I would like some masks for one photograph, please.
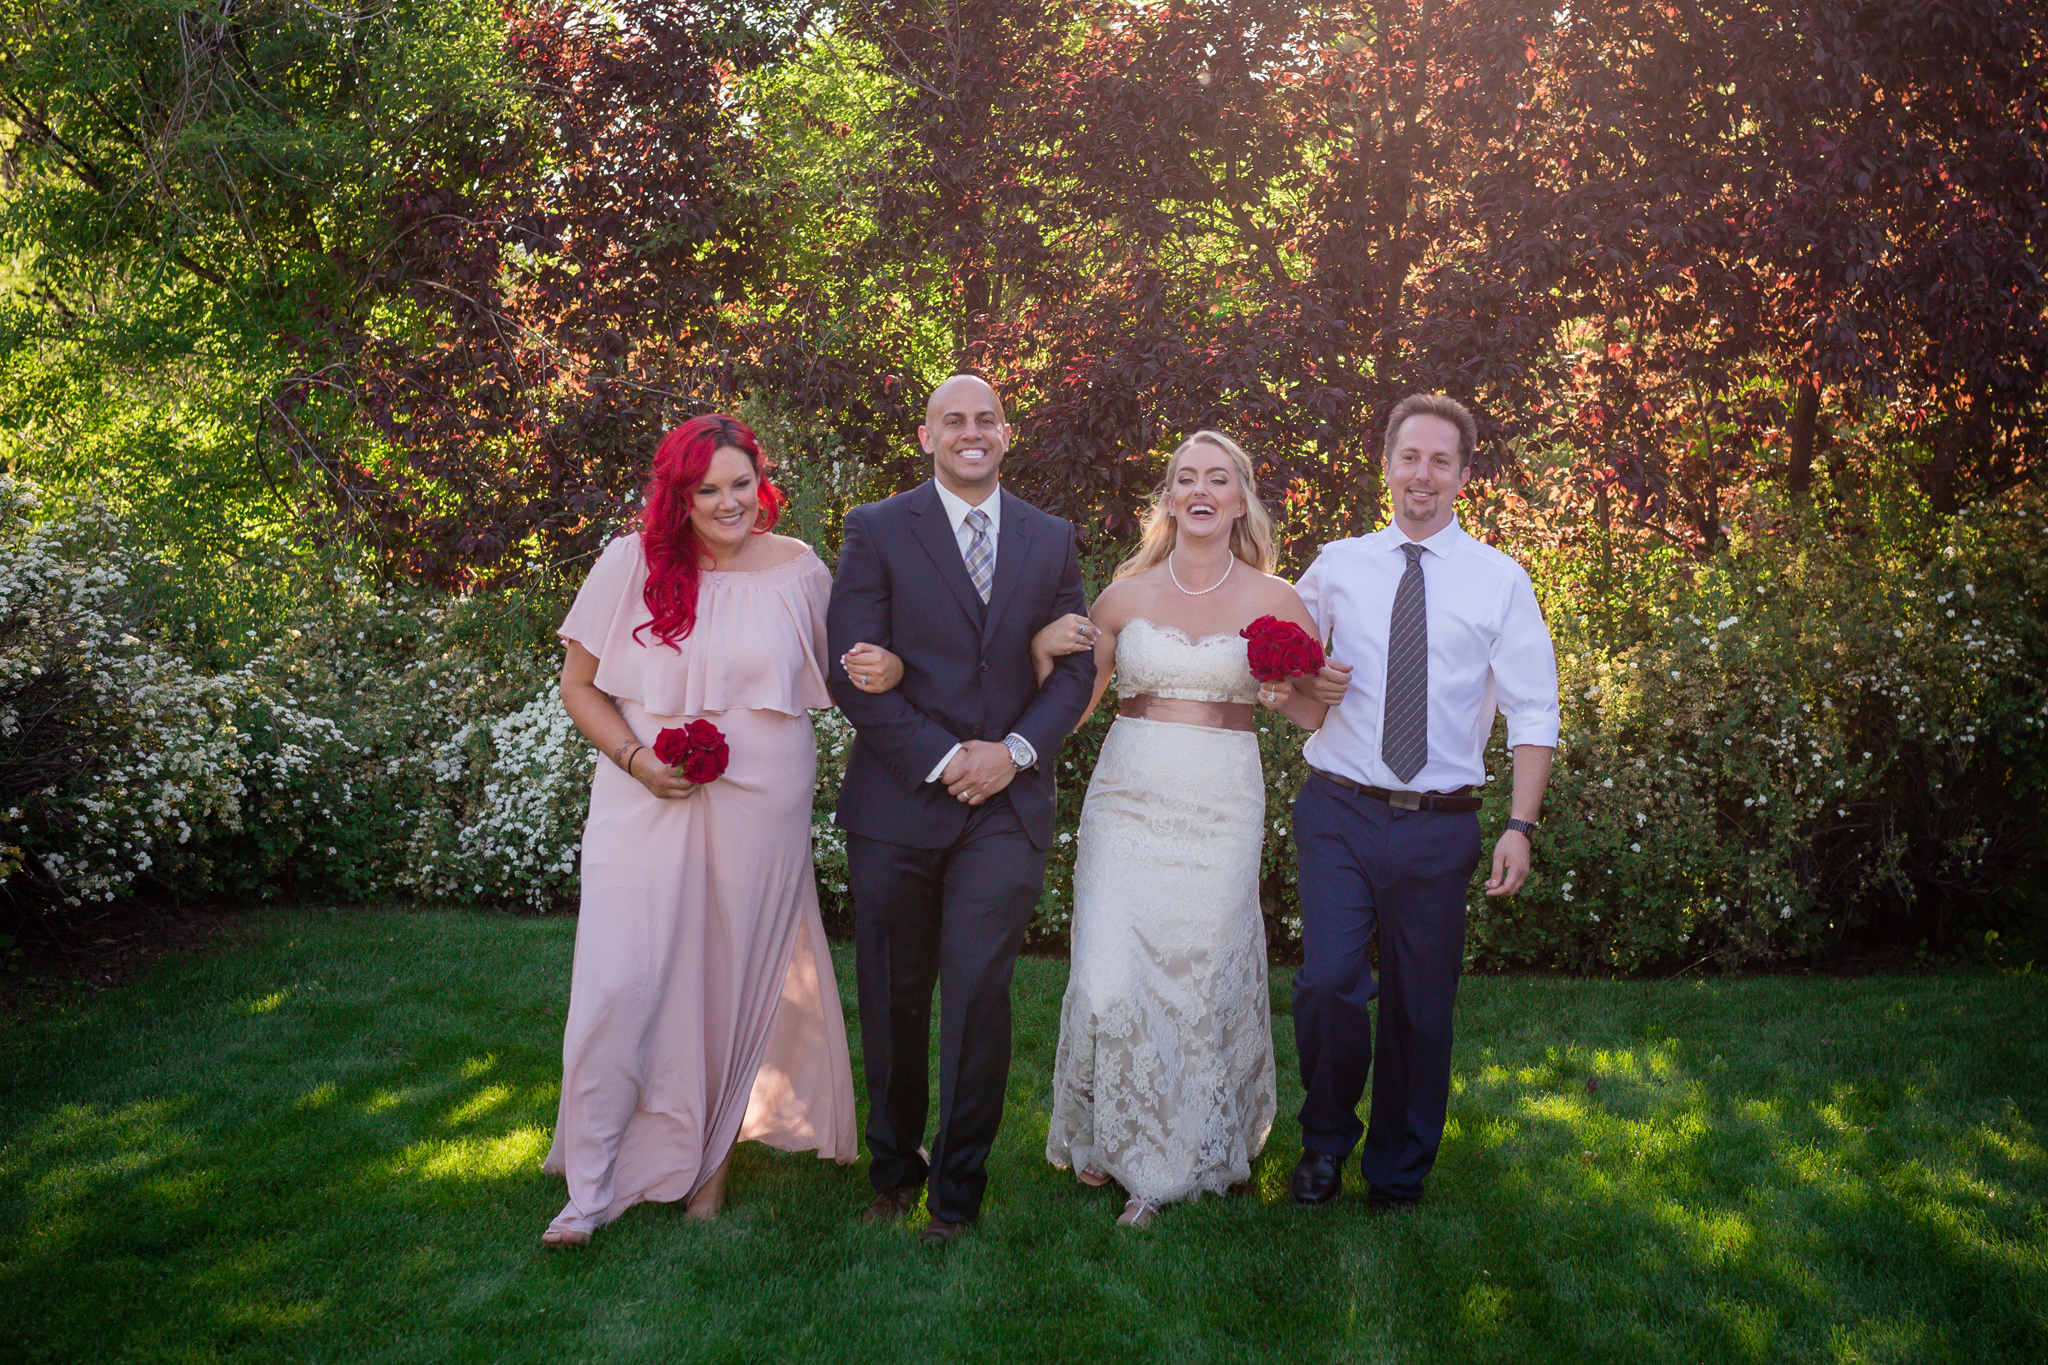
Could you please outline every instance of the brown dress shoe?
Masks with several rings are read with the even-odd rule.
[[[885,1223],[899,1221],[916,1208],[922,1195],[922,1186],[914,1184],[906,1184],[893,1187],[877,1194],[862,1216],[868,1223]]]
[[[945,1245],[953,1241],[966,1231],[968,1224],[951,1222],[933,1217],[919,1235],[920,1242],[933,1245]]]

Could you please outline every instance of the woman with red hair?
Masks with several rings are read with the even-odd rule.
[[[718,1214],[735,1143],[748,1139],[849,1163],[857,1156],[848,1044],[813,883],[809,825],[817,755],[808,710],[831,706],[822,671],[829,572],[807,544],[771,533],[781,501],[752,430],[732,417],[708,414],[683,423],[658,446],[640,529],[608,544],[559,630],[567,648],[560,692],[571,719],[603,755],[595,770],[581,853],[581,896],[557,1125],[544,1169],[566,1176],[569,1200],[542,1237],[548,1247],[577,1246],[636,1202],[687,1199],[692,1218]],[[722,730],[730,753],[725,773],[700,786],[655,756],[657,734],[705,718]]]

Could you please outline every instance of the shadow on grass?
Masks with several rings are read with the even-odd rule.
[[[1682,1341],[1701,1360],[2037,1358],[2048,1333],[2041,1292],[2048,1287],[2048,1156],[2041,1144],[2042,992],[2030,981],[1948,978],[1854,984],[1792,979],[1656,988],[1587,983],[1475,983],[1438,1191],[1461,1187],[1487,1215],[1486,1239],[1516,1246],[1521,1263],[1464,1315],[1458,1354],[1470,1355],[1509,1324],[1534,1335],[1570,1338],[1607,1359],[1655,1359]],[[1545,1023],[1514,1022],[1502,1006],[1516,997]]]
[[[1424,1210],[1395,1220],[1368,1218],[1356,1182],[1337,1208],[1299,1212],[1284,1205],[1298,1099],[1287,1019],[1278,1019],[1283,1118],[1244,1195],[1175,1209],[1147,1235],[1115,1229],[1118,1193],[1087,1190],[1043,1161],[1047,1091],[1064,963],[1020,964],[1016,1062],[983,1225],[944,1252],[856,1220],[869,1191],[862,1171],[743,1145],[725,1218],[699,1226],[673,1205],[636,1208],[582,1253],[547,1256],[536,1243],[563,1190],[538,1170],[553,1119],[572,922],[437,915],[280,915],[262,942],[216,959],[168,964],[143,983],[0,1037],[0,1336],[15,1359],[387,1360],[970,1359],[1378,1360],[2023,1359],[2048,1355],[2048,1164],[2040,1136],[2048,1071],[2038,982],[2010,977],[1840,982],[1789,979],[1663,986],[1475,978],[1465,988],[1451,1130]]]

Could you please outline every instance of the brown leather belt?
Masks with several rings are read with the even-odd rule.
[[[1469,785],[1448,793],[1395,791],[1364,784],[1318,768],[1309,767],[1312,774],[1346,790],[1382,801],[1397,809],[1408,810],[1423,810],[1446,813],[1476,812],[1482,807],[1482,799],[1472,794]]]
[[[1255,705],[1248,703],[1232,703],[1161,697],[1153,694],[1137,694],[1121,698],[1118,710],[1119,716],[1248,732],[1254,729]]]

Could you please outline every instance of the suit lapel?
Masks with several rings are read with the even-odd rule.
[[[949,519],[934,487],[926,483],[912,502],[910,509],[913,514],[913,533],[932,560],[939,577],[949,588],[971,621],[982,622],[985,608],[969,576]],[[1001,583],[1001,552],[998,556],[997,585]]]
[[[1030,526],[1027,504],[1001,489],[1002,528],[1000,533],[992,589],[983,626],[984,642],[991,638],[1023,575],[1030,542]]]

